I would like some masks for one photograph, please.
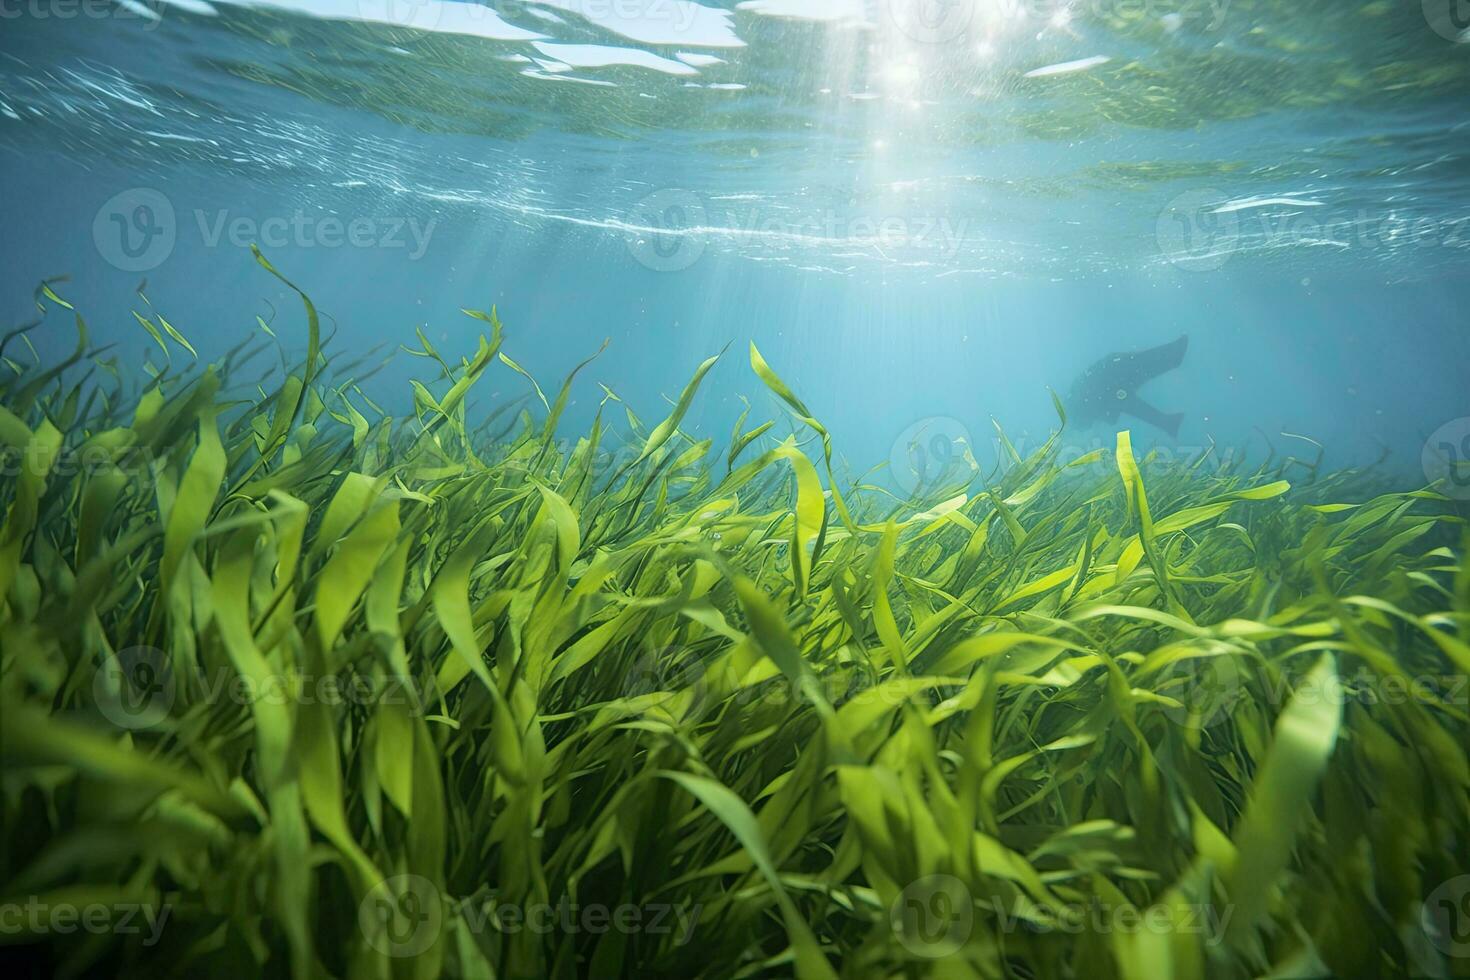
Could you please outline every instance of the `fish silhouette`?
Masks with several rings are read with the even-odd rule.
[[[1172,342],[1140,351],[1111,353],[1095,362],[1073,384],[1067,406],[1081,426],[1097,422],[1115,423],[1120,415],[1126,414],[1158,428],[1172,437],[1176,436],[1185,413],[1163,413],[1138,396],[1137,389],[1148,381],[1180,366],[1188,346],[1188,335],[1182,335]]]

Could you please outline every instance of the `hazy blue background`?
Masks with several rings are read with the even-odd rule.
[[[1188,413],[1177,442],[1133,424],[1139,442],[1254,445],[1287,429],[1325,442],[1333,463],[1372,461],[1386,448],[1404,481],[1418,480],[1422,440],[1444,422],[1469,414],[1470,170],[1463,91],[1470,45],[1450,43],[1396,8],[1389,23],[1324,22],[1307,53],[1250,49],[1240,65],[1218,65],[1288,5],[1237,4],[1238,22],[1177,51],[1179,31],[1080,13],[1061,39],[1016,35],[1039,50],[996,68],[956,67],[920,46],[895,72],[872,67],[895,33],[734,13],[728,20],[748,47],[643,44],[663,58],[703,49],[726,60],[700,74],[746,89],[686,89],[689,77],[628,66],[577,71],[614,89],[527,76],[512,55],[526,44],[222,7],[209,17],[158,6],[163,20],[11,18],[0,25],[0,168],[7,258],[0,265],[0,309],[7,329],[32,317],[31,291],[42,277],[71,274],[61,291],[87,315],[95,340],[116,344],[139,364],[152,343],[129,315],[144,275],[151,300],[209,359],[236,343],[274,303],[282,339],[303,336],[301,307],[236,244],[207,244],[197,217],[410,220],[429,230],[426,248],[327,246],[296,241],[266,252],[341,325],[331,350],[354,355],[382,341],[412,345],[418,325],[449,355],[471,353],[478,325],[458,308],[497,305],[508,328],[506,350],[553,392],[566,371],[610,337],[609,350],[580,376],[566,431],[584,428],[606,383],[652,422],[702,359],[733,341],[688,418],[690,428],[724,439],[746,394],[756,421],[778,412],[746,364],[750,340],[832,429],[838,448],[859,469],[890,457],[896,437],[917,420],[941,415],[991,455],[992,415],[1018,443],[1034,444],[1055,422],[1049,395],[1106,352],[1192,336],[1186,365],[1145,391],[1159,409]],[[174,210],[172,249],[146,271],[121,271],[93,228],[115,195],[141,187],[161,192]],[[505,2],[504,18],[592,43],[638,47],[562,10],[559,25]],[[425,361],[400,354],[367,390],[405,410],[407,376],[428,377]],[[1173,51],[1150,85],[1176,86],[1167,114],[1129,96],[1133,68]],[[1022,70],[1100,50],[1126,49],[1135,61],[1029,79]],[[1205,235],[1181,260],[1169,253],[1180,195]],[[526,390],[520,377],[499,366],[478,387],[481,409]],[[33,337],[49,353],[71,346],[70,324],[55,316]],[[863,220],[902,228],[897,244],[874,240]],[[1309,3],[1280,24],[1338,15]],[[1322,227],[1335,219],[1364,230],[1348,241]],[[1263,65],[1285,66],[1268,87],[1251,80]],[[831,84],[865,96],[829,104]],[[1097,430],[1071,439],[1079,448],[1111,437]],[[668,200],[704,208],[697,222]],[[680,269],[653,269],[673,249]],[[941,219],[957,238],[935,241]]]

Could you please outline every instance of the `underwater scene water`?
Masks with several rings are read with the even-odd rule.
[[[0,263],[0,957],[17,976],[1060,978],[1470,977],[1470,332],[1470,4],[1449,0],[0,0],[0,164],[6,259]]]

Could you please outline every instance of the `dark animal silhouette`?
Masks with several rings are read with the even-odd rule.
[[[1187,334],[1169,343],[1141,351],[1112,353],[1095,362],[1074,383],[1066,406],[1080,426],[1100,422],[1115,423],[1120,414],[1126,414],[1154,426],[1176,438],[1184,413],[1163,413],[1138,396],[1137,389],[1149,380],[1180,366],[1188,346]]]

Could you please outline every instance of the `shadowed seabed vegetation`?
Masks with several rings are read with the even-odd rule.
[[[1135,460],[1126,431],[1112,451],[1064,461],[1057,438],[1024,459],[1001,436],[1002,464],[905,498],[836,473],[828,433],[752,346],[751,368],[777,399],[778,420],[736,430],[725,456],[679,429],[711,358],[658,425],[646,426],[609,389],[593,428],[573,444],[556,439],[573,378],[550,400],[526,378],[534,410],[475,419],[466,397],[483,374],[513,369],[493,310],[472,358],[454,361],[419,339],[435,379],[414,387],[414,417],[386,418],[323,352],[317,313],[304,295],[308,351],[267,390],[241,376],[251,355],[280,347],[262,333],[210,367],[160,368],[139,390],[81,339],[64,364],[26,366],[24,334],[10,336],[0,391],[4,522],[0,536],[4,821],[0,903],[168,910],[159,931],[6,929],[1,938],[70,975],[430,977],[1174,977],[1470,975],[1436,895],[1470,868],[1469,582],[1462,506],[1432,489],[1393,493],[1372,469],[1328,473],[1309,463]],[[179,365],[194,352],[162,315],[143,304],[138,319]],[[46,286],[37,301],[53,320],[73,314]]]

